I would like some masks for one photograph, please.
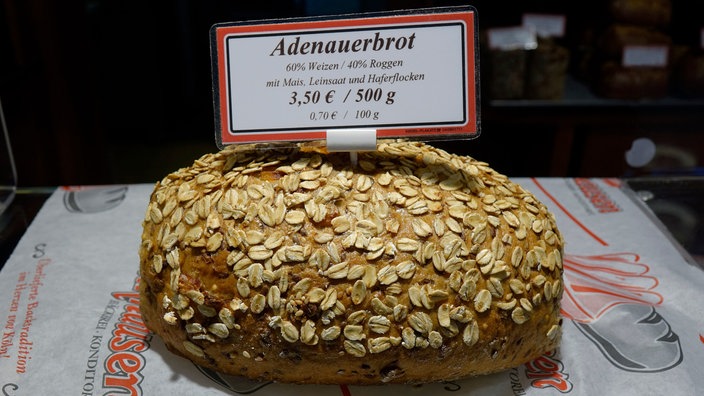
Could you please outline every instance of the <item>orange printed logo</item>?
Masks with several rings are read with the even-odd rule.
[[[132,291],[126,292],[115,292],[111,294],[114,298],[125,302],[125,307],[113,329],[111,338],[108,343],[111,353],[104,362],[105,373],[103,377],[103,388],[112,390],[105,395],[127,394],[132,395],[142,395],[141,383],[143,379],[141,372],[147,363],[143,353],[150,347],[151,334],[143,321],[139,308],[139,288],[140,278],[136,278]]]
[[[572,390],[573,385],[569,380],[569,375],[565,372],[563,363],[554,357],[556,352],[552,351],[526,364],[526,376],[531,382],[531,386],[537,388],[553,388],[563,393],[567,393]]]

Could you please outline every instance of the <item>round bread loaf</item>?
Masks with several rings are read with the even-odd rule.
[[[233,147],[200,158],[190,167],[178,170],[157,183],[145,214],[141,250],[141,312],[147,327],[162,338],[168,349],[206,368],[251,379],[295,383],[355,384],[416,383],[453,380],[513,368],[557,347],[561,334],[560,298],[562,294],[563,242],[553,215],[532,194],[478,160],[448,153],[421,143],[381,143],[376,152],[361,153],[353,166],[347,153],[329,154],[298,149],[244,150]]]

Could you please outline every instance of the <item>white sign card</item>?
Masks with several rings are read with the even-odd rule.
[[[476,18],[472,6],[415,10],[398,13],[359,14],[328,19],[310,18],[249,23],[214,24],[211,33],[216,139],[220,145],[237,143],[324,140],[328,131],[359,129],[374,129],[378,138],[406,137],[421,138],[453,135],[461,138],[476,137],[479,132]]]

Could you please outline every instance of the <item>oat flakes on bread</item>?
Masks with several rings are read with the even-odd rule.
[[[359,153],[358,165],[351,166],[348,154],[308,152],[295,149],[244,151],[232,147],[201,157],[191,166],[172,173],[156,184],[146,211],[140,250],[141,312],[146,325],[163,340],[169,350],[207,368],[252,379],[291,383],[352,384],[419,383],[451,380],[496,372],[523,364],[558,346],[561,334],[560,299],[562,294],[563,242],[553,215],[530,193],[478,160],[450,154],[422,143],[382,143],[376,152]]]

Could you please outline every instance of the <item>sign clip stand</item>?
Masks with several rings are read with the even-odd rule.
[[[377,148],[377,130],[375,129],[351,128],[353,129],[332,129],[326,131],[326,145],[329,152],[350,152],[350,160],[353,166],[357,166],[357,152],[362,151],[375,151]]]

